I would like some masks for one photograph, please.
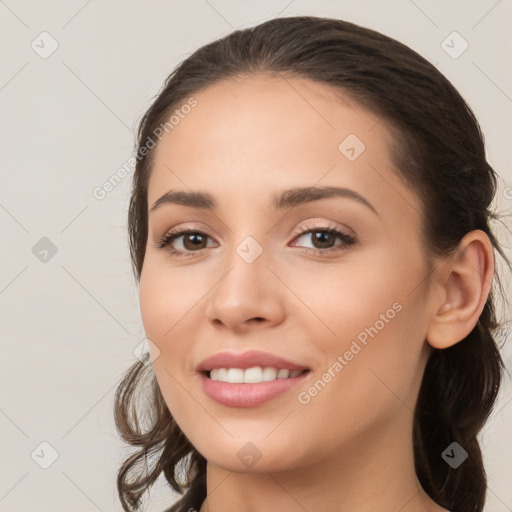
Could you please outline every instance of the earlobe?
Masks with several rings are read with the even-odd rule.
[[[488,236],[482,230],[474,230],[463,237],[457,250],[452,257],[442,263],[443,268],[439,275],[443,276],[439,284],[441,288],[443,300],[434,305],[435,312],[427,333],[427,342],[433,347],[439,349],[447,348],[464,339],[473,329],[476,324],[485,305],[491,287],[494,270],[494,263],[493,248]]]

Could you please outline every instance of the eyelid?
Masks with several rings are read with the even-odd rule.
[[[323,231],[326,230],[333,230],[342,232],[342,233],[347,236],[355,237],[355,233],[347,227],[342,227],[336,224],[331,221],[325,220],[307,220],[305,225],[301,224],[292,234],[294,238],[307,232],[313,230]]]
[[[290,236],[295,237],[310,229],[316,229],[321,230],[332,229],[342,231],[345,235],[355,236],[354,231],[346,226],[339,226],[332,221],[326,220],[318,220],[320,219],[312,220],[301,221],[298,227],[294,230]],[[215,238],[208,234],[203,228],[192,225],[185,225],[182,229],[180,224],[172,228],[166,230],[164,234],[158,237],[158,241],[170,234],[188,232],[196,232],[204,234],[211,238]],[[314,225],[313,222],[319,223]]]
[[[180,222],[166,229],[161,229],[164,227],[156,227],[153,232],[153,240],[160,240],[167,235],[184,231],[189,231],[200,232],[206,234],[212,238],[214,238],[207,233],[210,231],[214,231],[208,226],[201,222],[193,222],[195,221],[188,222]]]
[[[152,246],[156,248],[165,248],[166,243],[164,242],[170,239],[173,241],[178,238],[182,236],[186,235],[190,233],[199,234],[203,235],[213,240],[214,240],[214,237],[208,234],[205,230],[197,228],[193,226],[187,226],[183,227],[174,227],[164,232],[164,234],[158,237],[156,241]]]

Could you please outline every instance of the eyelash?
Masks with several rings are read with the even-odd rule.
[[[324,254],[337,253],[346,250],[357,241],[355,237],[341,231],[332,225],[324,226],[321,227],[307,224],[303,230],[293,235],[294,239],[299,238],[307,234],[314,232],[318,232],[337,235],[344,243],[344,245],[326,249],[322,249],[302,248],[308,254]],[[185,230],[173,231],[168,232],[155,243],[157,248],[162,249],[166,248],[167,252],[172,256],[181,257],[191,257],[194,253],[198,253],[206,248],[195,251],[179,251],[173,248],[167,248],[175,239],[188,234],[197,234],[211,238],[205,233],[198,230],[190,229]]]

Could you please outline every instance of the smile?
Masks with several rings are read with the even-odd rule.
[[[221,405],[238,408],[255,407],[280,396],[302,384],[312,372],[308,370],[293,370],[293,376],[291,371],[286,369],[278,369],[271,367],[253,367],[245,370],[237,368],[218,368],[198,374],[204,392],[207,396]],[[220,379],[228,379],[237,380],[237,383]],[[245,378],[249,380],[253,379],[254,382],[245,382]],[[264,375],[270,380],[262,380]],[[210,378],[211,374],[215,378]],[[240,381],[241,377],[244,381]]]
[[[273,367],[267,367],[255,366],[247,369],[235,368],[218,368],[212,369],[209,373],[209,377],[211,380],[224,382],[235,384],[236,383],[258,383],[276,380],[277,379],[287,379],[297,377],[308,370],[296,370],[280,369]]]

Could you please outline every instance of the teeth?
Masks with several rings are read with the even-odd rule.
[[[215,368],[210,371],[210,379],[231,383],[257,383],[279,379],[293,378],[303,373],[303,370],[295,370],[291,371],[287,369],[277,369],[273,367],[265,367],[258,366],[245,369],[247,370],[236,368]]]

